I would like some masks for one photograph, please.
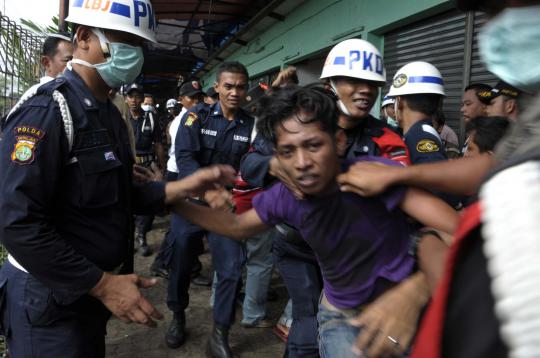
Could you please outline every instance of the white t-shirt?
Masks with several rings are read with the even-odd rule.
[[[171,145],[168,153],[169,157],[167,164],[167,171],[177,173],[179,172],[176,162],[175,153],[175,140],[180,124],[182,118],[188,110],[183,108],[178,116],[174,118],[169,127],[169,133],[171,140]]]

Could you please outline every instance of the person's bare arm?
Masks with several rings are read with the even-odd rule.
[[[442,200],[432,194],[421,189],[413,188],[409,188],[406,193],[401,203],[401,209],[406,213],[426,226],[431,227],[449,234],[453,234],[458,225],[459,219],[459,214],[451,207]]]
[[[400,356],[407,351],[415,334],[422,309],[429,299],[430,295],[429,289],[423,273],[418,272],[384,293],[363,309],[360,315],[350,321],[351,324],[362,328],[352,348],[353,352],[362,357],[369,358],[376,358]],[[392,342],[389,337],[396,340],[397,344]]]
[[[208,190],[217,189],[230,184],[234,182],[236,171],[232,167],[225,165],[217,165],[198,169],[192,174],[180,180],[168,182],[165,187],[165,204],[170,205],[182,201],[187,197],[198,196]]]
[[[420,240],[417,251],[418,261],[420,269],[425,275],[431,291],[433,294],[444,272],[444,268],[449,247],[445,243],[435,236],[431,234],[425,234]]]
[[[270,229],[270,227],[263,223],[254,208],[240,215],[236,215],[231,212],[217,209],[213,209],[203,206],[197,205],[184,201],[175,204],[171,210],[175,213],[196,224],[207,230],[239,241],[248,238],[256,236],[258,234]]]
[[[494,162],[493,155],[483,154],[473,158],[463,158],[450,161],[415,165],[404,167],[386,166],[379,163],[365,162],[359,162],[351,165],[348,171],[338,176],[338,181],[342,191],[354,192],[363,196],[371,196],[380,194],[393,185],[400,184],[419,187],[431,190],[435,190],[447,193],[461,195],[470,195],[476,193],[484,177],[493,166]]]

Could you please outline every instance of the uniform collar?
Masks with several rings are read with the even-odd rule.
[[[98,101],[95,98],[82,79],[77,73],[72,70],[66,69],[61,76],[65,77],[71,85],[71,87],[82,104],[85,110],[95,110],[99,109]]]
[[[249,120],[250,116],[241,108],[240,108],[236,111],[235,115],[234,122],[238,122],[243,125],[244,124]],[[218,101],[210,107],[210,115],[213,116],[222,116],[223,118],[223,115],[221,107],[220,102]]]

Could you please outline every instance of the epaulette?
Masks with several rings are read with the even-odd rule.
[[[16,112],[29,100],[37,95],[51,96],[56,103],[57,101],[64,125],[64,127],[68,141],[68,147],[70,152],[73,145],[74,137],[74,130],[72,117],[68,106],[64,96],[60,91],[61,87],[66,84],[66,79],[61,77],[45,83],[39,83],[31,87],[24,93],[16,104],[11,110],[5,119],[6,122],[10,120],[8,119]]]

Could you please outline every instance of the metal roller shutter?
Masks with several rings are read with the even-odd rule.
[[[388,79],[387,84],[384,88],[384,95],[388,92],[391,80],[399,68],[412,61],[427,61],[436,66],[442,73],[445,84],[446,97],[444,101],[443,109],[448,125],[453,128],[460,137],[464,137],[460,112],[462,91],[470,82],[484,82],[492,85],[496,80],[494,76],[486,70],[480,59],[477,42],[477,33],[487,18],[482,14],[467,14],[453,10],[436,16],[414,23],[385,34],[384,56]]]
[[[471,70],[469,83],[485,83],[493,86],[497,81],[496,76],[489,72],[481,60],[478,45],[478,34],[482,26],[487,20],[487,15],[480,13],[475,13],[474,16],[473,39],[472,47]]]
[[[446,95],[443,107],[448,125],[458,132],[460,117],[459,111],[462,91],[465,43],[465,14],[456,10],[439,15],[407,26],[386,34],[385,39],[384,56],[388,80],[384,90],[387,94],[393,77],[399,68],[412,61],[426,61],[437,67],[443,76]]]

